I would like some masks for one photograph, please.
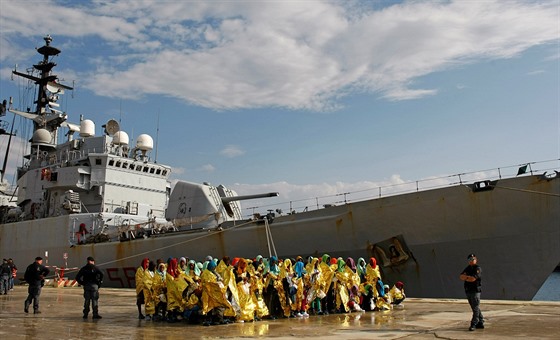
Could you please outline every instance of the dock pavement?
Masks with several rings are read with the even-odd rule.
[[[216,338],[235,339],[258,338],[289,339],[303,338],[342,339],[509,339],[517,338],[530,339],[560,339],[560,302],[547,302],[482,300],[481,308],[486,320],[486,329],[468,332],[471,311],[466,299],[427,299],[409,298],[405,300],[403,308],[380,312],[363,312],[301,318],[270,320],[205,327],[181,322],[173,323],[138,320],[134,290],[104,288],[100,290],[100,309],[102,320],[82,319],[83,291],[80,287],[43,288],[40,300],[41,314],[24,313],[23,309],[28,287],[17,286],[6,295],[0,295],[0,338],[5,339],[211,339]]]

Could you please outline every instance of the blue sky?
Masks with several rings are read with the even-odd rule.
[[[157,161],[172,166],[174,179],[225,185],[242,194],[279,191],[281,202],[377,187],[427,178],[560,158],[560,72],[560,6],[558,1],[262,1],[158,1],[0,1],[0,98],[15,97],[14,106],[19,107],[20,82],[11,80],[11,71],[16,63],[20,70],[41,59],[33,48],[43,46],[43,35],[53,35],[52,45],[61,49],[56,72],[68,85],[75,81],[73,98],[67,95],[61,105],[75,123],[81,114],[96,122],[97,133],[109,118],[121,120],[121,128],[134,138],[144,132],[158,140]],[[8,172],[13,174],[18,163],[11,158]],[[6,138],[1,138],[0,149],[6,149]]]

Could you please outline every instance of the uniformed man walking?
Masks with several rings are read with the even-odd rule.
[[[39,309],[39,299],[41,292],[42,287],[44,286],[45,278],[49,273],[51,271],[49,269],[42,265],[43,260],[42,257],[36,257],[34,262],[28,266],[24,275],[24,279],[28,284],[28,296],[25,301],[24,308],[25,313],[29,313],[29,307],[33,301],[34,314],[38,314],[42,312]]]

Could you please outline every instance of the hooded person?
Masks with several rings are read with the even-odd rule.
[[[188,262],[186,257],[181,257],[178,262],[178,268],[181,272],[185,272],[187,269],[187,262]]]
[[[373,297],[375,301],[376,309],[381,310],[386,310],[390,309],[390,304],[387,303],[385,296],[384,285],[381,278],[380,270],[375,257],[371,257],[367,266],[366,267],[366,279],[367,283],[373,287]]]
[[[404,290],[404,283],[400,281],[399,281],[395,283],[395,284],[389,291],[388,289],[388,294],[390,298],[392,304],[396,306],[398,305],[402,306],[401,303],[405,300],[406,296]]]
[[[350,273],[352,273],[352,270],[347,270],[346,266],[346,262],[340,257],[337,261],[337,269],[335,274],[334,287],[333,287],[335,295],[335,310],[338,312],[350,312],[348,304],[350,300],[350,295],[347,287],[351,281]]]
[[[375,285],[378,279],[381,279],[381,275],[380,272],[378,264],[377,266],[377,261],[375,257],[370,257],[369,262],[366,266],[366,281],[370,284]]]
[[[149,258],[144,258],[141,263],[136,272],[135,277],[135,281],[137,298],[136,303],[138,311],[138,319],[145,319],[145,317],[142,313],[142,305],[145,304],[144,287],[144,281],[145,271],[148,267],[149,263]]]
[[[294,266],[294,279],[297,290],[295,296],[295,304],[293,308],[296,312],[296,316],[307,317],[310,315],[306,312],[307,308],[307,301],[305,298],[305,289],[304,285],[305,277],[307,273],[305,269],[305,265],[301,256],[296,257],[296,262]]]
[[[185,306],[183,300],[183,292],[188,286],[187,282],[185,279],[186,276],[179,271],[177,258],[172,258],[169,262],[167,269],[166,281],[167,293],[167,305],[168,321],[173,322],[177,321],[177,317],[181,314]]]
[[[200,268],[199,268],[194,260],[189,260],[186,271],[185,270],[186,275],[196,280],[199,276],[200,278],[201,270]]]
[[[278,260],[276,256],[271,256],[267,262],[264,271],[264,293],[265,302],[269,311],[269,315],[271,319],[277,319],[275,318],[285,315],[280,302],[280,298],[278,290],[278,281],[281,287],[281,279],[279,278],[280,272],[280,268],[278,265]]]
[[[156,272],[156,265],[154,261],[150,261],[147,268],[144,272],[143,286],[143,290],[145,303],[145,311],[147,319],[152,320],[155,314],[156,306],[159,301],[158,287],[158,283],[161,282],[161,279]]]
[[[360,257],[356,265],[356,270],[360,278],[360,282],[362,282],[362,283],[366,281],[366,264],[367,266],[365,259],[362,257]]]
[[[349,279],[347,283],[347,288],[350,293],[350,294],[352,298],[352,288],[354,287],[358,288],[359,287],[361,282],[360,277],[358,273],[358,268],[353,259],[354,258],[348,257],[346,260],[346,265],[345,269],[348,275]]]
[[[309,278],[309,286],[306,297],[307,301],[307,305],[311,308],[314,313],[321,315],[323,314],[321,306],[321,299],[325,297],[326,293],[325,294],[321,271],[320,265],[319,258],[312,258],[311,262],[306,266],[306,270],[308,274]]]
[[[297,287],[296,282],[294,279],[294,272],[292,267],[292,263],[290,259],[285,259],[282,264],[277,282],[275,288],[277,289],[283,311],[284,316],[287,317],[294,316],[293,314],[294,306],[296,298]]]
[[[239,310],[238,321],[253,321],[255,317],[255,311],[257,307],[253,298],[251,283],[251,279],[252,275],[248,271],[248,263],[246,259],[240,258],[237,262],[237,267],[234,272],[235,274],[235,279],[237,286],[238,295],[240,311]]]
[[[336,259],[332,259],[328,254],[324,254],[321,260],[320,267],[322,275],[321,276],[322,284],[323,288],[322,289],[325,295],[321,300],[322,306],[322,310],[324,314],[328,314],[329,311],[334,311],[335,307],[335,296],[333,288],[333,280],[335,277],[335,272],[337,268]],[[334,264],[330,264],[335,260]]]
[[[152,288],[154,296],[156,299],[156,308],[154,318],[156,320],[162,320],[166,314],[167,306],[167,301],[166,278],[167,274],[165,262],[161,262],[157,264],[156,272],[156,276],[154,279]]]

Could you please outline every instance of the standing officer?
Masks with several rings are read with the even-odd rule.
[[[477,263],[477,257],[473,254],[469,254],[467,258],[469,263],[460,275],[460,279],[464,282],[464,287],[468,301],[473,313],[469,331],[473,331],[477,328],[482,329],[484,328],[484,320],[480,308],[481,284],[481,267]]]
[[[3,259],[3,263],[0,267],[0,295],[4,294],[8,294],[9,286],[9,281],[12,273],[11,272],[11,267],[6,259]]]
[[[98,312],[99,287],[101,286],[103,278],[103,273],[94,265],[94,258],[90,256],[87,259],[87,264],[81,268],[76,277],[78,283],[83,286],[84,292],[84,300],[83,318],[87,319],[90,308],[90,304],[91,302],[93,313],[93,319],[102,319]]]
[[[28,266],[24,275],[25,281],[29,284],[28,291],[28,296],[25,301],[24,308],[25,313],[29,313],[29,306],[33,300],[33,304],[34,314],[38,314],[42,312],[39,309],[39,299],[44,282],[45,277],[50,273],[49,269],[42,265],[43,260],[42,257],[36,257],[34,262]]]

